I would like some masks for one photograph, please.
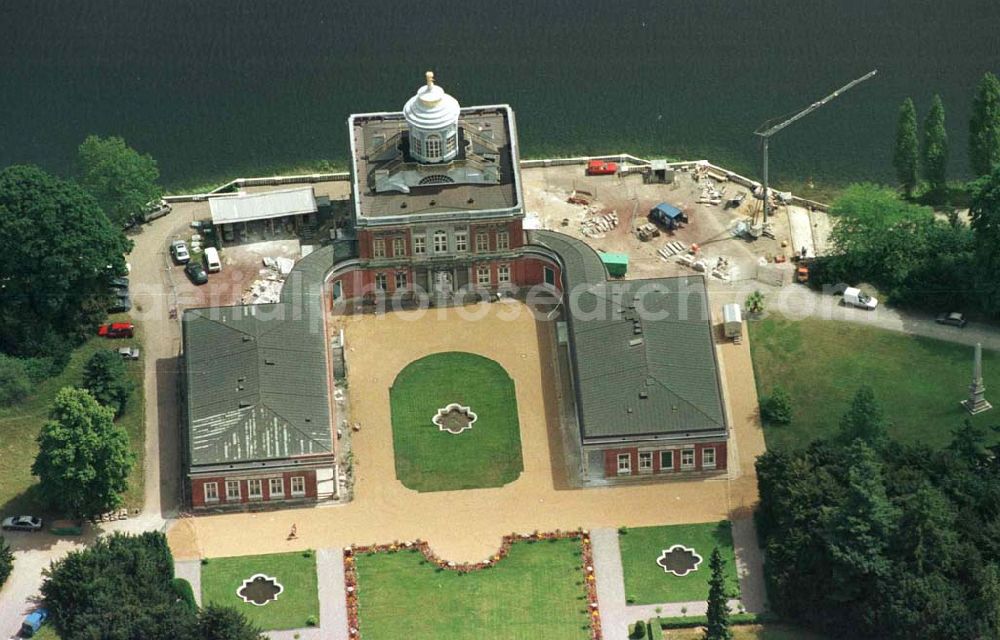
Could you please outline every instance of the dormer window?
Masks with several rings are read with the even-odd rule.
[[[426,138],[425,143],[424,156],[430,160],[439,160],[441,156],[441,138],[437,135],[431,135]]]

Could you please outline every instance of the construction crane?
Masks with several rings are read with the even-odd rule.
[[[846,91],[876,75],[877,69],[863,76],[852,81],[820,100],[781,122],[772,126],[771,124],[775,119],[770,120],[761,125],[754,133],[762,138],[763,148],[763,223],[767,222],[770,208],[769,197],[768,166],[768,152],[769,140],[772,135],[826,104]]]

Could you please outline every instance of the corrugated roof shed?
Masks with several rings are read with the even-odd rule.
[[[213,224],[220,224],[267,219],[292,215],[300,215],[318,212],[313,187],[299,187],[299,188],[239,194],[234,196],[225,196],[211,197],[209,201]]]

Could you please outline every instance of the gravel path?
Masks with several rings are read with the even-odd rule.
[[[187,580],[190,584],[194,594],[195,600],[200,607],[202,603],[201,572],[201,564],[199,560],[179,560],[175,562],[175,577]]]
[[[321,549],[316,552],[318,594],[320,609],[320,625],[315,627],[266,632],[266,636],[271,640],[348,640],[342,551],[338,549]]]

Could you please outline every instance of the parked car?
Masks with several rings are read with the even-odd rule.
[[[954,326],[960,328],[965,328],[967,321],[963,313],[957,312],[943,313],[936,317],[936,322],[939,324]]]
[[[152,201],[147,204],[144,209],[142,219],[144,222],[148,222],[171,213],[171,207],[165,200],[159,199],[161,200]]]
[[[873,310],[877,308],[878,304],[877,298],[868,295],[854,287],[847,287],[844,291],[843,297],[844,303],[850,305],[868,310]]]
[[[120,347],[118,350],[118,354],[125,360],[138,360],[140,356],[140,348],[129,346],[131,347]]]
[[[131,323],[112,323],[101,325],[98,330],[98,335],[102,337],[113,338],[132,338],[134,335],[134,325]]]
[[[218,251],[215,247],[205,247],[203,255],[208,272],[213,273],[222,271],[222,266],[220,257]]]
[[[112,289],[119,290],[129,290],[129,281],[128,277],[114,277],[109,281],[109,285]]]
[[[130,311],[132,307],[130,297],[127,291],[117,290],[119,293],[115,296],[113,301],[108,308],[108,313],[121,313]]]
[[[617,173],[619,168],[617,163],[600,160],[592,160],[587,163],[586,172],[587,175],[613,175]]]
[[[203,266],[200,262],[189,262],[185,267],[185,271],[190,280],[197,285],[201,285],[208,282],[208,276]]]
[[[2,522],[2,530],[38,531],[42,529],[43,523],[42,519],[34,516],[23,515],[5,518]]]
[[[32,637],[37,633],[48,617],[48,610],[40,607],[24,618],[20,631],[21,637],[28,638]]]
[[[175,240],[171,242],[170,249],[171,256],[176,264],[187,264],[190,260],[190,256],[186,242],[182,240]]]

